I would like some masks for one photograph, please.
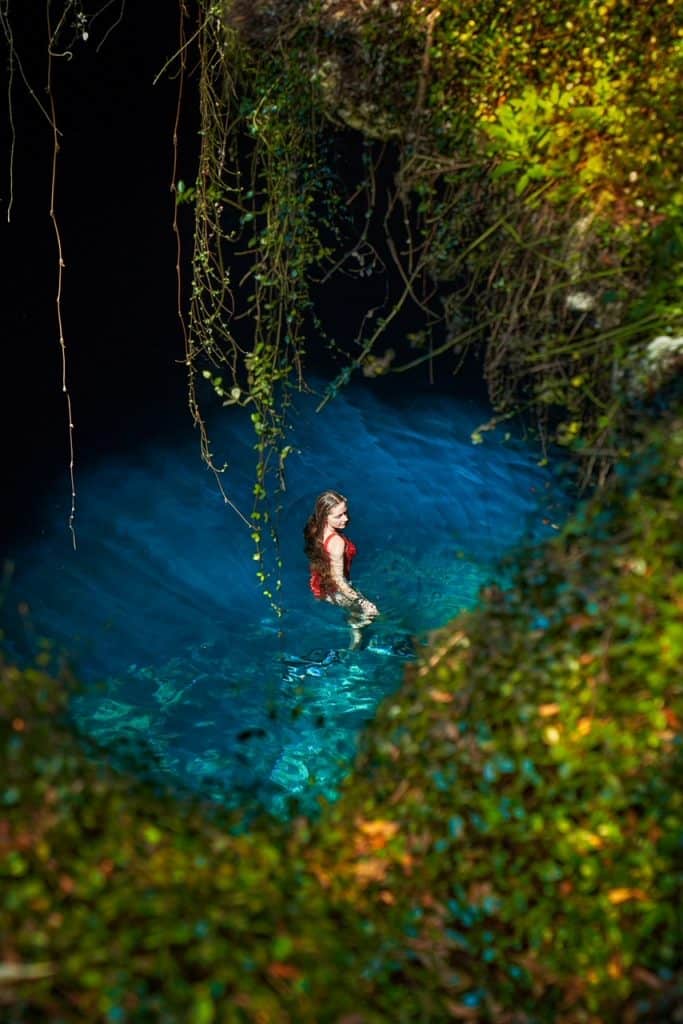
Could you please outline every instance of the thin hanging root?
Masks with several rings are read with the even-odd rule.
[[[63,318],[62,299],[65,264],[61,235],[56,213],[57,162],[59,150],[59,134],[57,127],[56,107],[52,84],[53,58],[52,48],[48,48],[47,89],[53,138],[49,213],[55,236],[57,251],[56,315],[61,358],[61,388],[65,397],[67,417],[69,462],[69,474],[71,497],[68,524],[74,550],[76,550],[76,532],[75,528],[76,504],[74,427],[71,396],[68,383],[67,362],[67,354]],[[47,4],[48,27],[50,27],[50,8]],[[56,35],[50,30],[50,40]]]

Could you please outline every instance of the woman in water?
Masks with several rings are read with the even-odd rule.
[[[313,513],[308,519],[304,528],[305,551],[310,563],[310,587],[316,598],[333,603],[349,611],[349,622],[352,632],[352,648],[358,647],[362,637],[362,631],[379,613],[377,607],[360,593],[350,582],[351,563],[358,550],[352,541],[342,533],[349,521],[347,498],[334,491],[326,491],[317,498]]]

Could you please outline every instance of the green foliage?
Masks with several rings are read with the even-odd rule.
[[[644,436],[640,456],[552,542],[525,562],[509,592],[483,594],[480,607],[440,632],[397,694],[385,702],[337,803],[324,807],[318,820],[250,820],[177,801],[98,764],[73,732],[68,717],[69,679],[2,664],[0,771],[0,922],[4,967],[0,989],[8,1024],[35,1021],[357,1022],[469,1020],[475,1022],[597,1024],[625,1020],[653,1024],[673,1019],[680,936],[681,743],[681,589],[683,562],[678,524],[682,493],[683,424],[671,422]]]
[[[475,121],[490,141],[489,150],[503,172],[514,175],[519,192],[536,179],[553,178],[557,198],[573,198],[614,205],[614,214],[640,217],[668,209],[676,192],[680,203],[676,125],[680,112],[681,45],[672,4],[664,0],[635,8],[612,0],[550,3],[544,0],[523,6],[512,0],[502,3],[459,3],[442,0],[434,36],[434,77],[439,82],[430,110],[435,132],[445,138],[459,121],[463,104],[475,107]],[[423,17],[421,4],[413,4],[416,32]]]

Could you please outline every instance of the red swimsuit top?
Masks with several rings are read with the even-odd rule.
[[[343,563],[344,575],[347,580],[350,576],[351,564],[357,552],[356,546],[346,535],[341,535],[344,542]],[[336,588],[332,583],[332,589],[328,591],[324,587],[319,573],[315,570],[311,573],[310,580],[310,589],[317,598],[324,598],[335,592]],[[328,543],[335,534],[330,534],[323,544],[325,551],[328,552]]]

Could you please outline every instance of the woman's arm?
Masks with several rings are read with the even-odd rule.
[[[375,605],[352,587],[344,575],[344,542],[341,536],[335,534],[329,542],[327,548],[330,561],[331,577],[338,591],[351,602],[357,602],[368,615],[377,615],[378,611]]]

